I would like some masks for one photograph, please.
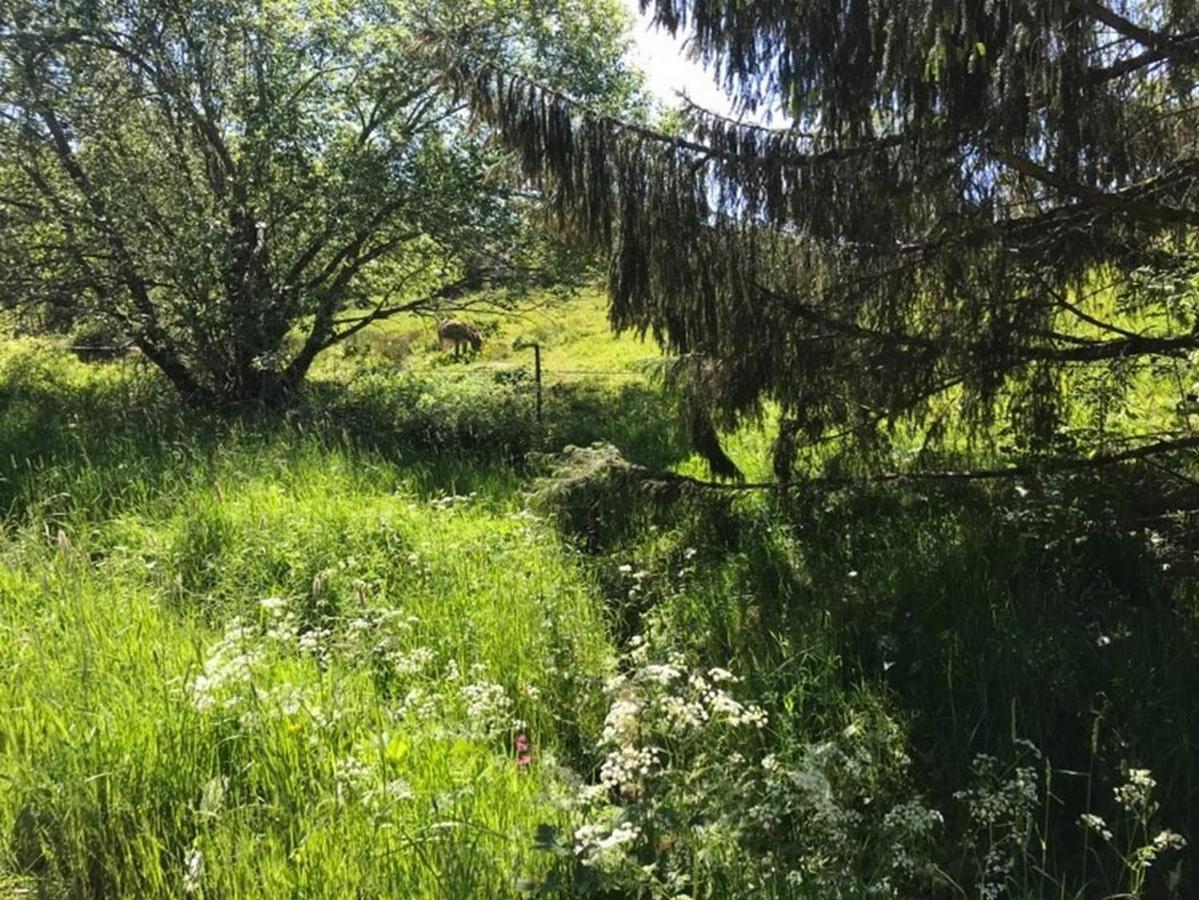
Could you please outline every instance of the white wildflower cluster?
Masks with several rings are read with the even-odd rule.
[[[407,651],[391,651],[387,656],[387,660],[390,664],[392,672],[401,677],[408,677],[420,675],[433,665],[436,659],[436,653],[427,647],[418,647]]]
[[[412,631],[420,622],[419,618],[394,607],[365,609],[347,623],[342,640],[342,648],[352,658],[369,658],[373,665],[382,666],[399,677],[418,674],[435,659],[433,652],[425,647],[410,648]]]
[[[1039,781],[1036,769],[1029,765],[1014,765],[1005,769],[995,756],[980,753],[972,763],[976,786],[955,793],[954,797],[965,805],[976,828],[983,864],[976,886],[979,896],[990,899],[1003,896],[1006,884],[1019,862],[1034,814],[1039,805]],[[1021,741],[1016,749],[1039,759],[1040,752],[1027,741]]]
[[[364,763],[356,756],[350,755],[334,762],[334,773],[335,779],[339,785],[355,787],[370,779],[372,772],[371,768]]]
[[[308,722],[318,730],[325,730],[331,727],[344,715],[344,711],[335,705],[331,707],[321,704],[317,689],[308,686],[302,687],[289,683],[281,683],[266,690],[261,694],[260,707],[282,717],[295,719],[297,726],[301,722]]]
[[[628,822],[623,822],[610,829],[605,826],[592,824],[584,825],[575,831],[575,852],[585,865],[602,868],[611,865],[624,856],[641,835],[640,829]]]
[[[259,609],[264,620],[262,638],[265,643],[281,647],[294,647],[298,640],[300,629],[299,619],[293,604],[288,598],[273,596],[259,600]]]
[[[665,731],[677,733],[693,730],[713,720],[735,726],[744,725],[761,728],[767,724],[768,716],[759,705],[738,701],[719,685],[736,683],[740,680],[726,669],[714,668],[706,672],[685,672],[679,660],[669,663],[645,663],[626,675],[620,675],[608,681],[607,688],[609,694],[618,694],[617,704],[632,697],[650,719],[668,726]]]
[[[1151,798],[1152,792],[1157,783],[1148,769],[1128,769],[1127,774],[1127,782],[1114,789],[1115,799],[1126,812],[1136,815],[1151,814],[1156,806]]]
[[[1185,838],[1175,832],[1167,829],[1158,832],[1150,842],[1135,849],[1131,859],[1131,867],[1136,871],[1142,872],[1151,867],[1159,855],[1166,852],[1184,849],[1187,845]]]
[[[682,677],[682,672],[677,666],[661,663],[653,663],[641,667],[634,675],[634,680],[651,682],[661,685],[668,685]]]
[[[711,713],[701,701],[673,695],[668,695],[660,698],[659,705],[662,715],[670,730],[676,732],[684,732],[696,730],[708,722],[711,717]]]
[[[944,824],[944,816],[937,810],[926,806],[919,800],[911,800],[893,807],[884,817],[884,827],[904,832],[908,834],[929,835]]]
[[[1113,790],[1117,804],[1136,822],[1133,832],[1148,835],[1151,822],[1160,805],[1151,797],[1157,783],[1149,769],[1129,768],[1126,773],[1126,782]],[[1130,872],[1134,884],[1141,884],[1147,871],[1162,853],[1184,849],[1187,845],[1185,838],[1170,829],[1162,829],[1145,844],[1131,849],[1123,858]],[[1108,842],[1112,842],[1112,832],[1099,817],[1092,814],[1084,814],[1080,819],[1084,826],[1098,833]]]
[[[482,737],[489,738],[506,733],[513,727],[512,710],[512,703],[503,686],[493,682],[483,680],[461,686],[460,693],[467,705],[466,712],[468,726],[472,733]]]
[[[631,695],[616,698],[612,703],[605,718],[601,740],[603,744],[615,744],[636,739],[638,733],[639,719],[642,709],[641,703]]]
[[[912,883],[933,871],[933,867],[923,850],[935,841],[936,833],[944,824],[944,819],[940,811],[929,807],[915,798],[895,806],[884,816],[883,827],[891,837],[890,854],[890,866],[899,879]]]
[[[185,693],[198,710],[219,709],[238,713],[244,727],[264,718],[296,718],[295,727],[311,722],[318,730],[330,727],[339,717],[335,703],[323,709],[314,688],[302,688],[289,683],[268,685],[269,665],[281,657],[309,656],[327,665],[335,653],[352,656],[356,646],[374,646],[391,641],[395,632],[410,629],[416,620],[395,609],[368,610],[346,623],[330,619],[325,626],[301,631],[298,613],[291,600],[273,595],[258,601],[258,617],[231,619],[221,637],[209,650],[201,672],[188,683]],[[422,670],[433,661],[432,652],[420,648],[406,652],[392,651],[398,669],[412,674]]]
[[[319,627],[307,630],[299,635],[297,646],[301,654],[314,657],[323,663],[327,663],[331,656],[333,648],[332,644],[334,635],[332,629],[327,627]]]
[[[407,780],[400,777],[388,777],[381,766],[364,761],[364,756],[369,757],[375,755],[368,748],[358,747],[354,753],[335,761],[333,769],[338,801],[342,803],[360,803],[377,815],[387,815],[396,805],[415,798],[415,793]],[[387,734],[376,739],[386,743]]]
[[[608,679],[604,690],[610,701],[599,742],[607,751],[599,770],[598,783],[580,787],[575,796],[575,807],[585,809],[589,821],[575,832],[575,851],[584,864],[610,872],[622,866],[643,835],[632,810],[648,809],[660,792],[690,778],[686,765],[708,765],[706,735],[714,742],[744,726],[763,727],[767,716],[759,706],[735,698],[726,690],[739,681],[728,669],[691,670],[682,656],[673,655],[664,660],[650,660],[648,646],[642,638],[635,638],[627,655],[628,671]],[[746,770],[752,768],[743,753],[728,753],[721,758],[724,765]],[[667,760],[684,768],[675,769],[667,765]],[[628,577],[636,576],[629,566]]]
[[[600,771],[600,784],[609,789],[630,796],[639,796],[644,779],[653,771],[662,753],[662,749],[652,746],[640,747],[628,742],[618,747],[606,756]]]
[[[1159,829],[1152,839],[1148,839],[1151,823],[1158,809],[1158,805],[1151,795],[1157,783],[1149,769],[1130,768],[1126,772],[1126,782],[1114,789],[1115,800],[1132,821],[1132,827],[1125,833],[1146,836],[1146,842],[1139,846],[1131,845],[1122,849],[1116,846],[1113,831],[1102,817],[1089,812],[1080,816],[1079,822],[1083,827],[1099,836],[1116,850],[1129,879],[1129,896],[1140,896],[1149,870],[1161,854],[1184,849],[1188,845],[1184,837],[1169,829]]]
[[[397,720],[409,719],[416,721],[427,721],[435,718],[439,715],[440,697],[419,686],[408,690],[394,714]]]
[[[219,706],[232,710],[246,697],[250,690],[255,670],[262,658],[257,631],[246,625],[239,616],[229,621],[223,635],[210,650],[201,673],[195,676],[188,686],[188,693],[195,708],[202,711]]]
[[[744,801],[736,815],[757,841],[784,849],[776,864],[791,885],[819,885],[818,894],[896,898],[927,895],[936,876],[943,813],[910,796],[888,803],[887,785],[906,783],[904,774],[911,764],[904,748],[905,736],[898,723],[878,710],[855,714],[849,724],[828,740],[789,746],[786,753],[763,756],[743,789]],[[867,869],[874,873],[870,881],[862,881],[859,869],[865,833],[883,840],[871,844]]]
[[[1159,832],[1154,838],[1152,843],[1155,849],[1159,852],[1163,852],[1167,850],[1179,850],[1184,849],[1187,845],[1187,841],[1179,834],[1167,829]]]
[[[1080,816],[1080,824],[1085,828],[1101,836],[1104,840],[1111,841],[1113,837],[1112,832],[1103,818],[1095,814],[1085,813]]]
[[[979,754],[971,764],[978,783],[975,787],[957,792],[953,796],[965,804],[975,822],[987,828],[1010,826],[1023,823],[1038,805],[1038,776],[1036,770],[1029,766],[1016,766],[1004,778],[999,760],[991,755]]]
[[[595,783],[577,789],[571,810],[578,814],[573,851],[582,864],[598,871],[607,886],[630,896],[696,896],[717,860],[737,859],[745,896],[774,896],[786,880],[806,895],[903,897],[927,895],[934,877],[943,823],[941,813],[910,797],[897,805],[885,794],[891,784],[907,783],[902,776],[909,765],[902,728],[879,710],[864,711],[831,739],[761,757],[755,731],[767,725],[767,712],[745,695],[738,676],[726,668],[693,667],[684,656],[654,652],[654,643],[637,638],[624,658],[626,669],[605,683],[608,706],[599,745],[606,751]],[[877,832],[883,817],[887,843],[863,841]]]
[[[764,728],[768,723],[768,717],[765,711],[759,706],[752,704],[746,705],[734,700],[722,691],[718,690],[712,690],[705,695],[710,709],[714,714],[718,714],[732,725],[746,725],[758,729]]]
[[[249,728],[265,720],[289,719],[294,731],[310,725],[309,742],[316,743],[319,732],[332,726],[341,716],[337,704],[322,705],[315,687],[301,687],[288,682],[269,685],[269,666],[281,651],[295,652],[299,645],[294,633],[281,635],[291,628],[287,603],[277,598],[269,598],[261,606],[267,613],[267,620],[257,625],[247,624],[240,616],[230,620],[224,634],[210,649],[202,671],[187,686],[188,697],[197,710],[218,710],[236,714],[242,727]]]
[[[601,767],[601,782],[612,790],[632,796],[640,796],[642,780],[652,772],[663,752],[652,741],[667,741],[689,735],[713,722],[734,726],[745,725],[764,727],[767,715],[759,706],[739,702],[716,683],[735,683],[735,677],[725,669],[711,670],[717,674],[686,671],[680,661],[643,663],[628,673],[615,676],[607,681],[605,689],[611,699],[601,736],[601,744],[612,748]]]
[[[380,663],[386,666],[389,676],[400,682],[403,697],[393,710],[392,717],[394,722],[444,722],[460,719],[463,723],[455,732],[486,739],[525,728],[525,723],[513,717],[514,702],[503,686],[486,678],[486,667],[476,662],[465,677],[456,660],[450,659],[440,666],[437,653],[426,647],[389,650],[385,655],[372,657],[377,671]],[[533,685],[524,685],[521,692],[530,699],[536,699],[541,692]]]
[[[627,595],[630,600],[636,599],[645,589],[645,582],[650,573],[641,569],[634,570],[632,564],[622,564],[617,567],[618,574],[628,582]]]

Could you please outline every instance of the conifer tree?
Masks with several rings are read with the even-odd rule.
[[[1199,334],[1195,230],[1199,222],[1199,97],[1199,5],[1188,0],[1110,5],[1092,0],[738,0],[641,0],[660,27],[687,40],[692,54],[714,70],[743,113],[775,110],[777,127],[762,127],[686,104],[678,130],[660,131],[614,118],[479,56],[446,50],[452,79],[480,117],[496,126],[567,231],[607,256],[613,327],[653,335],[668,351],[699,412],[694,417],[716,474],[733,474],[706,420],[729,425],[774,403],[780,414],[774,468],[785,479],[806,450],[838,440],[846,464],[888,468],[896,465],[891,436],[901,427],[933,464],[945,433],[973,435],[1017,456],[1106,460],[1195,446],[1187,399]],[[1156,408],[1128,409],[1149,385]],[[1131,444],[1128,419],[1139,414],[1143,427]]]

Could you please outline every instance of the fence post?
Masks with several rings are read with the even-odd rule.
[[[533,343],[534,359],[534,373],[536,396],[536,414],[538,425],[543,425],[542,384],[541,355],[539,343]]]

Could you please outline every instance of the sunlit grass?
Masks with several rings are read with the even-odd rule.
[[[1043,752],[1034,827],[1018,821],[1026,846],[1004,874],[1013,897],[1116,895],[1128,885],[1119,861],[1077,825],[1082,811],[1117,818],[1112,792],[1130,766],[1153,769],[1164,823],[1191,837],[1198,715],[1193,660],[1199,640],[1193,576],[1165,562],[1169,539],[1128,522],[1131,488],[1084,476],[1009,485],[887,485],[734,495],[616,497],[605,529],[564,533],[525,507],[539,452],[609,439],[634,463],[708,477],[682,442],[673,405],[644,377],[555,378],[567,370],[637,371],[653,345],[608,336],[599,295],[583,295],[541,324],[506,320],[479,358],[456,364],[434,346],[429,323],[391,323],[378,334],[412,337],[396,359],[369,341],[348,357],[333,353],[300,403],[271,417],[190,414],[135,360],[87,367],[41,342],[13,342],[0,356],[0,897],[513,896],[539,882],[551,896],[667,894],[667,883],[694,896],[780,896],[817,897],[882,876],[899,838],[881,823],[910,800],[916,824],[944,821],[923,851],[971,895],[985,847],[958,792],[976,786],[978,753],[1011,762],[1027,737]],[[716,698],[688,679],[727,667],[744,678],[734,692],[769,715],[764,727],[716,722],[680,736],[669,716],[633,736],[669,746],[653,790],[635,800],[593,788],[609,755],[621,748],[604,718],[620,700],[618,672],[668,678],[678,659],[677,699]],[[772,412],[725,438],[726,449],[751,481],[771,479]],[[545,422],[536,423],[528,383],[501,374],[530,360],[511,346],[521,334],[545,346]],[[639,854],[605,868],[580,866],[573,831],[587,823],[592,848],[623,834]],[[938,875],[907,896],[962,896]],[[1153,870],[1165,888],[1178,854]],[[804,791],[831,778],[819,805]],[[949,447],[964,457],[969,442],[952,434]]]
[[[0,584],[0,627],[7,648],[0,667],[0,774],[7,784],[0,796],[0,871],[37,879],[42,889],[91,896],[179,895],[193,849],[204,857],[206,893],[258,897],[295,890],[306,896],[394,893],[416,896],[502,896],[539,869],[528,836],[558,815],[544,802],[537,772],[518,771],[510,746],[518,717],[545,759],[576,748],[603,716],[594,692],[612,657],[599,600],[547,527],[519,514],[518,498],[500,482],[477,496],[445,500],[413,487],[401,465],[301,442],[236,439],[213,448],[209,462],[168,480],[165,493],[122,485],[121,514],[97,517],[76,500],[47,518],[11,526]],[[367,663],[280,653],[255,668],[251,696],[233,708],[198,710],[189,689],[226,623],[237,616],[254,623],[264,614],[260,601],[278,597],[314,626],[339,631],[382,610],[403,620],[387,652],[428,655],[424,670],[391,683]],[[499,685],[511,705],[505,726],[492,737],[480,733],[461,702],[460,689],[475,682]],[[408,785],[402,799],[368,808],[346,792],[371,790],[371,778]],[[443,699],[435,720],[399,713],[412,690]],[[338,761],[357,754],[370,768],[363,785],[349,786],[338,778]],[[289,715],[272,710],[271,694],[284,686],[304,694],[305,702]],[[214,789],[223,797],[217,809],[202,808]],[[126,465],[150,468],[154,460],[131,457]]]

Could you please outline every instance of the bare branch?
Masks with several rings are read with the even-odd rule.
[[[652,472],[646,469],[642,479],[651,483],[679,484],[702,489],[734,491],[787,491],[834,488],[893,482],[962,482],[1034,477],[1060,473],[1093,470],[1123,463],[1143,460],[1150,461],[1161,455],[1199,449],[1199,436],[1190,435],[1152,443],[1109,454],[1099,454],[1086,458],[1048,459],[1035,463],[1002,467],[953,471],[936,471],[888,472],[858,478],[848,477],[823,477],[784,482],[713,482],[671,472]]]

